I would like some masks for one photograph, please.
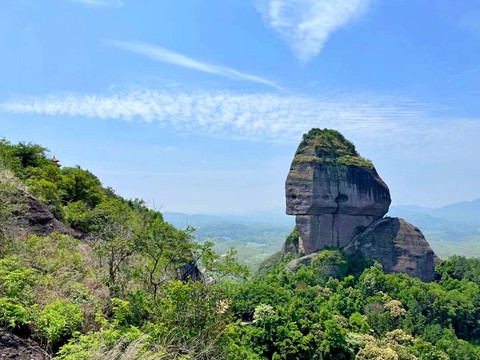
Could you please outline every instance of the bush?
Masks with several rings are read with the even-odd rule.
[[[14,302],[7,298],[0,298],[0,324],[7,327],[14,328],[19,326],[28,324],[30,321],[30,309],[20,304]]]
[[[92,210],[88,209],[86,204],[81,201],[76,201],[68,204],[62,207],[62,214],[65,224],[73,228],[83,232],[87,232],[91,229],[89,229],[93,222],[93,217]]]
[[[81,327],[83,320],[83,314],[80,310],[79,306],[65,301],[57,301],[46,306],[38,315],[36,322],[36,330],[39,335],[46,340],[48,345],[63,343],[73,336]]]

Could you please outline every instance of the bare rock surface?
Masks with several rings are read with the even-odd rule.
[[[51,358],[47,353],[36,344],[28,340],[23,339],[15,335],[8,333],[4,332],[0,332],[0,359],[19,360],[46,360]]]
[[[369,225],[376,219],[372,216],[368,216],[335,214],[325,214],[321,215],[296,215],[296,226],[300,235],[299,248],[299,252],[306,254],[318,251],[326,247],[343,247],[348,244],[351,240],[360,230]]]
[[[386,273],[406,273],[430,282],[434,277],[434,267],[439,261],[419,229],[401,219],[395,218],[383,218],[388,211],[391,201],[389,189],[378,174],[371,161],[365,159],[360,156],[352,143],[344,138],[338,131],[326,129],[312,129],[304,136],[295,154],[285,183],[286,205],[286,214],[296,215],[296,230],[298,234],[298,245],[295,249],[291,246],[284,245],[283,253],[296,251],[304,256],[294,261],[287,267],[291,270],[311,261],[317,253],[326,248],[344,248],[348,256],[380,261]]]
[[[68,227],[56,218],[46,205],[38,199],[32,195],[27,193],[18,195],[22,197],[22,201],[25,205],[23,208],[25,213],[19,214],[14,214],[18,217],[22,218],[28,227],[29,231],[35,234],[44,236],[55,232],[73,236],[77,238],[85,238],[86,235],[78,231],[72,229]]]
[[[318,251],[326,247],[344,247],[356,234],[358,229],[368,226],[376,219],[382,218],[387,212],[391,202],[389,190],[387,186],[378,175],[372,163],[359,155],[352,143],[347,140],[337,131],[325,129],[312,129],[309,133],[305,134],[292,162],[290,170],[286,180],[286,214],[296,215],[296,222],[300,237],[299,252],[307,254]]]
[[[286,181],[287,215],[312,215],[327,214],[366,215],[381,218],[387,213],[391,201],[388,187],[378,175],[375,169],[363,166],[321,163],[312,160],[308,162],[299,162],[294,159]]]
[[[379,261],[383,266],[385,273],[406,273],[413,277],[417,277],[425,281],[432,281],[434,278],[434,268],[440,261],[431,248],[423,235],[419,229],[411,224],[400,218],[390,218],[386,218],[377,220],[353,239],[351,243],[344,248],[345,252],[350,256],[365,258]]]

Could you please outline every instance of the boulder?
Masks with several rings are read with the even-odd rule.
[[[388,218],[376,220],[361,233],[355,236],[351,242],[344,249],[348,256],[379,261],[383,265],[384,273],[406,273],[413,277],[419,278],[424,281],[432,281],[434,278],[434,268],[440,261],[431,248],[423,235],[419,229],[411,224],[400,218]]]

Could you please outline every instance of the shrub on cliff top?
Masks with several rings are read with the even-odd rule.
[[[303,135],[303,139],[298,148],[295,155],[294,162],[305,162],[328,163],[355,166],[361,166],[370,168],[374,167],[371,161],[362,158],[356,150],[355,145],[349,141],[338,131],[330,129],[323,129],[313,128],[308,133]]]

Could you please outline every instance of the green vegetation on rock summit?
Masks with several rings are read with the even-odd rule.
[[[293,162],[300,162],[327,163],[332,164],[354,166],[361,166],[369,168],[373,168],[372,162],[361,157],[356,150],[354,144],[349,141],[339,132],[335,130],[313,128],[307,133],[303,135],[303,138],[297,150]]]

